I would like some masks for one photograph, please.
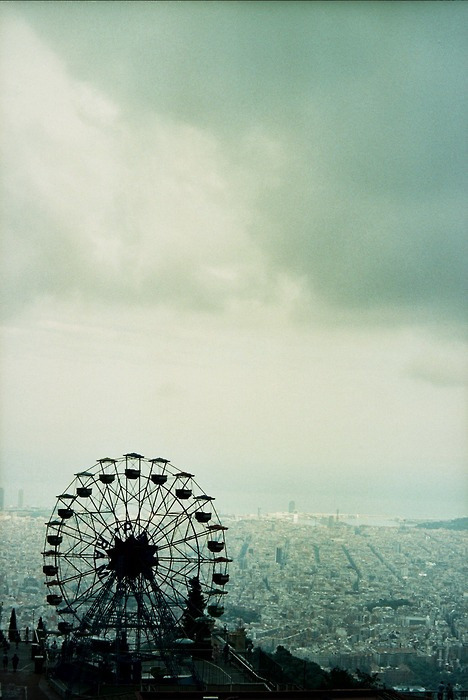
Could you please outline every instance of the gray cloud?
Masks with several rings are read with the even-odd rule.
[[[445,352],[444,355],[438,354],[433,352],[426,356],[416,358],[407,369],[407,373],[410,377],[420,381],[427,382],[437,387],[456,387],[465,388],[468,384],[468,365],[463,347],[458,348],[453,348],[450,353]]]
[[[445,197],[428,193],[425,198],[410,202],[397,198],[374,197],[362,190],[352,193],[333,182],[323,193],[310,176],[295,173],[295,193],[284,201],[277,192],[268,192],[264,197],[265,224],[260,234],[264,248],[269,251],[276,265],[304,277],[314,291],[333,305],[354,310],[376,309],[386,312],[400,308],[402,312],[413,309],[414,319],[426,317],[428,308],[432,309],[435,317],[463,319],[466,313],[467,274],[466,206],[461,195]],[[303,160],[301,170],[306,171],[307,165]]]
[[[251,243],[230,250],[214,278],[206,277],[203,256],[217,244],[188,230],[185,239],[200,237],[200,257],[192,253],[167,263],[168,248],[152,245],[147,234],[138,233],[145,219],[126,232],[120,217],[105,216],[99,226],[108,228],[124,253],[117,267],[98,267],[90,254],[90,235],[75,223],[66,237],[67,220],[51,221],[42,201],[28,212],[31,235],[25,256],[34,271],[24,287],[32,296],[40,290],[53,294],[86,289],[105,299],[122,297],[220,308],[235,296],[265,297],[283,274],[299,281],[315,298],[351,314],[372,312],[415,319],[462,319],[466,295],[466,89],[466,9],[463,4],[219,3],[126,3],[69,4],[29,3],[6,10],[21,13],[64,62],[63,70],[81,85],[93,86],[118,106],[121,123],[140,132],[141,163],[117,157],[117,165],[141,182],[156,173],[144,150],[159,147],[144,129],[162,115],[183,130],[187,125],[216,144],[215,168],[233,194],[231,200],[215,197],[217,209],[250,210],[238,226]],[[122,198],[138,203],[133,193],[114,185],[112,205],[119,209]],[[147,199],[157,195],[143,184],[142,207],[157,220],[160,204],[148,208]],[[228,284],[228,258],[240,260],[241,277]],[[172,204],[178,208],[183,198],[183,171],[169,174],[182,196]],[[164,154],[155,189],[173,154]],[[14,216],[27,227],[21,200]],[[185,177],[189,189],[201,173],[193,172]],[[188,170],[204,155],[201,148],[187,165]],[[109,150],[121,148],[118,134]],[[175,248],[182,252],[185,244],[176,237]],[[140,245],[146,259],[142,261],[134,247]],[[133,283],[132,271],[139,269],[138,284]],[[246,263],[253,251],[257,265]],[[95,185],[104,184],[106,172]]]

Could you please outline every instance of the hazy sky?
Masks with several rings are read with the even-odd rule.
[[[24,487],[25,503],[52,505],[76,473],[102,457],[137,451],[148,457],[161,455],[193,474],[223,513],[285,510],[292,499],[299,510],[451,517],[467,515],[467,371],[466,364],[468,9],[467,3],[297,2],[14,2],[2,3],[1,56],[2,233],[1,476],[8,502],[15,504],[17,488]]]

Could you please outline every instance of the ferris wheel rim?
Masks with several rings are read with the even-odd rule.
[[[212,502],[214,498],[203,492],[191,473],[177,469],[170,461],[160,457],[147,459],[137,453],[128,453],[119,459],[106,457],[98,460],[92,468],[76,473],[72,482],[63,493],[58,495],[51,519],[47,525],[43,567],[49,592],[47,601],[75,628],[81,625],[92,607],[107,592],[110,600],[104,603],[109,607],[117,605],[108,592],[120,578],[127,590],[124,604],[121,594],[118,603],[122,608],[130,600],[142,614],[151,617],[145,607],[156,591],[176,622],[180,622],[190,579],[200,579],[209,612],[215,618],[222,614],[223,606],[219,604],[228,580],[224,529]],[[112,570],[111,548],[121,541],[126,542],[113,558],[125,560],[124,570]],[[216,575],[222,589],[215,587]],[[138,555],[133,552],[135,542]]]

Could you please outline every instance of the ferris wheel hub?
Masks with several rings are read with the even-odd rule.
[[[157,551],[157,546],[149,544],[146,531],[136,537],[132,534],[124,540],[116,535],[114,541],[114,546],[106,551],[109,557],[109,562],[106,568],[111,571],[114,571],[119,581],[125,578],[134,579],[141,575],[148,579],[152,578],[152,569],[158,564]]]

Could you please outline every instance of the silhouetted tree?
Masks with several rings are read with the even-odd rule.
[[[14,607],[11,612],[10,620],[9,625],[8,637],[10,642],[15,642],[17,638],[18,634],[17,624],[16,617],[16,612]]]
[[[326,672],[317,664],[313,662],[293,656],[283,645],[277,647],[273,659],[281,666],[287,683],[309,689],[315,689],[328,687],[328,677]]]
[[[190,639],[194,639],[199,625],[197,619],[201,618],[204,614],[206,602],[201,590],[200,582],[198,577],[190,578],[188,594],[186,600],[186,606],[181,620],[185,635]]]
[[[329,681],[327,686],[332,689],[348,689],[352,688],[359,687],[359,684],[353,676],[353,675],[346,670],[338,667],[333,667],[328,674]]]
[[[198,577],[192,577],[189,582],[189,588],[186,600],[186,607],[182,616],[181,622],[185,635],[190,639],[194,640],[194,655],[206,658],[211,658],[211,630],[204,614],[206,602],[202,592],[201,585]]]
[[[364,672],[357,668],[355,672],[355,675],[361,687],[368,688],[380,688],[381,684],[377,673],[370,673]]]
[[[357,670],[355,675],[344,669],[336,667],[327,672],[314,662],[293,656],[286,648],[280,645],[271,657],[275,664],[276,668],[271,667],[272,675],[266,671],[268,667],[263,660],[265,674],[273,680],[309,689],[342,689],[379,687],[377,674],[370,675]],[[266,655],[260,649],[260,658]],[[277,668],[282,669],[279,673]]]

